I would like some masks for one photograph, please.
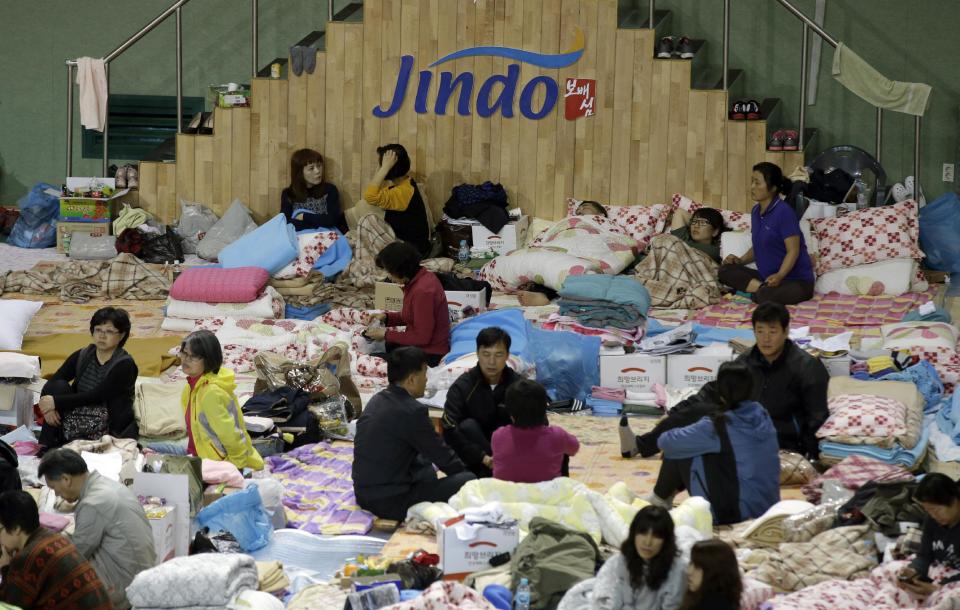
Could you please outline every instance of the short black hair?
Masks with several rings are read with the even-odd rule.
[[[40,526],[38,505],[31,494],[21,490],[13,490],[0,493],[0,526],[9,531],[14,528],[18,528],[25,534],[29,535],[36,531]]]
[[[386,358],[387,364],[387,375],[389,383],[393,384],[397,384],[403,381],[413,374],[419,372],[428,364],[426,355],[419,347],[408,346],[395,349],[387,354]]]
[[[191,354],[201,358],[204,363],[204,373],[218,373],[223,364],[223,355],[221,345],[215,334],[208,330],[199,330],[191,333],[185,337],[180,346],[181,351],[188,349]]]
[[[389,273],[407,280],[411,280],[420,271],[421,256],[416,247],[406,241],[394,241],[386,246],[376,255],[375,264]]]
[[[753,398],[754,378],[750,369],[746,364],[735,361],[723,362],[718,369],[717,382],[717,390],[723,402],[723,409],[732,409],[742,402]]]
[[[960,484],[952,479],[947,475],[940,473],[931,473],[925,475],[917,486],[914,495],[914,499],[919,502],[948,506],[952,505],[954,501],[960,500]]]
[[[118,347],[122,348],[129,337],[131,330],[131,322],[127,311],[121,308],[109,307],[99,308],[93,315],[90,321],[90,334],[93,335],[94,329],[98,326],[109,323],[115,327],[122,335]]]
[[[59,479],[66,475],[74,476],[84,474],[88,472],[88,468],[86,463],[80,454],[70,449],[62,448],[57,448],[49,451],[44,455],[39,464],[38,469],[38,478],[47,477],[51,479]]]
[[[378,163],[382,163],[384,153],[389,150],[393,150],[397,156],[397,160],[393,167],[386,174],[385,178],[391,180],[405,176],[410,172],[411,166],[411,162],[408,154],[405,148],[399,143],[382,145],[377,148],[378,159]]]
[[[772,189],[779,195],[789,194],[792,188],[792,181],[784,176],[781,168],[776,164],[769,162],[761,162],[756,164],[752,167],[752,171],[757,172],[761,174],[768,189]]]
[[[481,348],[488,347],[493,347],[501,343],[509,353],[511,345],[511,338],[509,334],[500,327],[488,327],[481,330],[476,337],[476,344],[478,352]]]
[[[513,425],[519,428],[532,428],[548,424],[546,412],[549,401],[548,395],[544,387],[536,381],[526,379],[522,379],[515,382],[508,387],[505,394],[505,405],[507,412],[513,419]]]
[[[698,218],[707,221],[713,229],[719,231],[714,238],[714,242],[718,242],[722,234],[726,228],[722,213],[718,209],[707,207],[701,207],[694,211],[691,217],[691,221]]]
[[[602,215],[604,217],[608,217],[608,213],[606,207],[601,203],[597,201],[591,200],[585,200],[580,202],[577,207],[575,211],[579,211],[579,208],[584,205],[591,205],[600,212],[598,215]]]
[[[752,326],[755,327],[759,323],[771,323],[776,322],[784,329],[789,328],[790,318],[790,314],[786,307],[782,304],[776,302],[768,301],[758,305],[754,310],[751,317]]]

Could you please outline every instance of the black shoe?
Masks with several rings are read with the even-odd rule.
[[[198,133],[203,117],[203,113],[198,111],[192,118],[188,125],[183,131],[184,134],[194,134]]]
[[[746,114],[746,120],[758,120],[762,118],[760,112],[760,108],[758,102],[755,100],[750,100],[745,103],[744,110]]]
[[[680,38],[673,51],[673,56],[682,59],[692,59],[694,56],[694,51],[693,44],[690,38],[685,36]]]
[[[674,40],[672,36],[664,36],[659,41],[656,48],[656,57],[668,59],[672,57],[674,52]]]
[[[729,118],[733,120],[742,120],[746,118],[746,102],[742,101],[736,101],[732,106],[729,114]]]
[[[213,135],[214,119],[214,112],[203,112],[203,119],[200,127],[198,131],[200,135]]]

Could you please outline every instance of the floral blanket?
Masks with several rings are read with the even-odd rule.
[[[530,246],[511,251],[487,263],[480,272],[480,279],[490,282],[494,289],[507,291],[515,290],[528,283],[534,282],[559,291],[568,275],[599,274],[617,275],[633,262],[641,244],[612,221],[603,217],[574,216],[560,220],[535,239]]]

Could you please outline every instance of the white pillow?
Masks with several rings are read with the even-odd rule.
[[[865,295],[878,296],[882,294],[896,296],[911,291],[911,282],[916,272],[917,264],[914,259],[902,258],[876,262],[847,268],[831,270],[818,277],[814,288],[817,293],[824,293],[834,292],[847,295]]]
[[[911,321],[913,322],[900,322],[881,326],[881,333],[883,337],[883,350],[899,350],[915,348],[941,348],[955,351],[958,337],[958,329],[951,324],[940,322]]]
[[[0,377],[13,378],[32,379],[40,375],[41,369],[39,357],[23,354],[8,352],[0,352]]]
[[[750,231],[726,231],[721,234],[721,240],[720,249],[721,261],[731,254],[739,257],[745,255],[752,247],[752,235]],[[752,269],[756,269],[756,263],[751,263],[746,266]]]
[[[43,305],[42,301],[16,300],[0,299],[0,320],[4,320],[0,327],[0,350],[21,350],[23,337],[33,318]]]

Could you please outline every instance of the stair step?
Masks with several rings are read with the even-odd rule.
[[[773,97],[775,98],[764,98],[760,104],[760,109],[761,119],[767,122],[768,125],[778,120],[782,106],[780,98]]]
[[[354,22],[361,22],[363,13],[363,2],[351,2],[333,16],[333,21]]]
[[[701,72],[694,72],[694,82],[692,86],[693,89],[707,90],[723,90],[722,71],[714,69]],[[731,103],[739,99],[746,99],[743,93],[746,79],[744,70],[732,68],[728,70],[728,82],[729,94],[728,99]]]
[[[817,128],[809,127],[804,128],[804,145],[802,149],[805,153],[816,150],[814,142],[820,132]],[[768,128],[767,133],[768,140],[767,144],[769,147],[769,140],[775,132],[781,129],[790,129],[788,128]],[[784,151],[782,152],[797,152],[797,151]]]
[[[286,68],[289,61],[289,57],[278,57],[269,62],[257,72],[257,77],[266,78],[271,78],[271,65],[278,62],[281,66],[281,78],[286,77]]]
[[[632,29],[649,28],[649,10],[646,8],[634,8],[626,10],[620,12],[618,16],[618,28],[623,29]],[[665,29],[671,19],[672,15],[671,11],[667,10],[655,10],[654,21],[658,39],[662,35],[664,35]]]
[[[321,30],[315,30],[293,45],[296,46],[312,46],[320,50],[321,50],[326,46],[323,44],[325,36],[325,31]]]

